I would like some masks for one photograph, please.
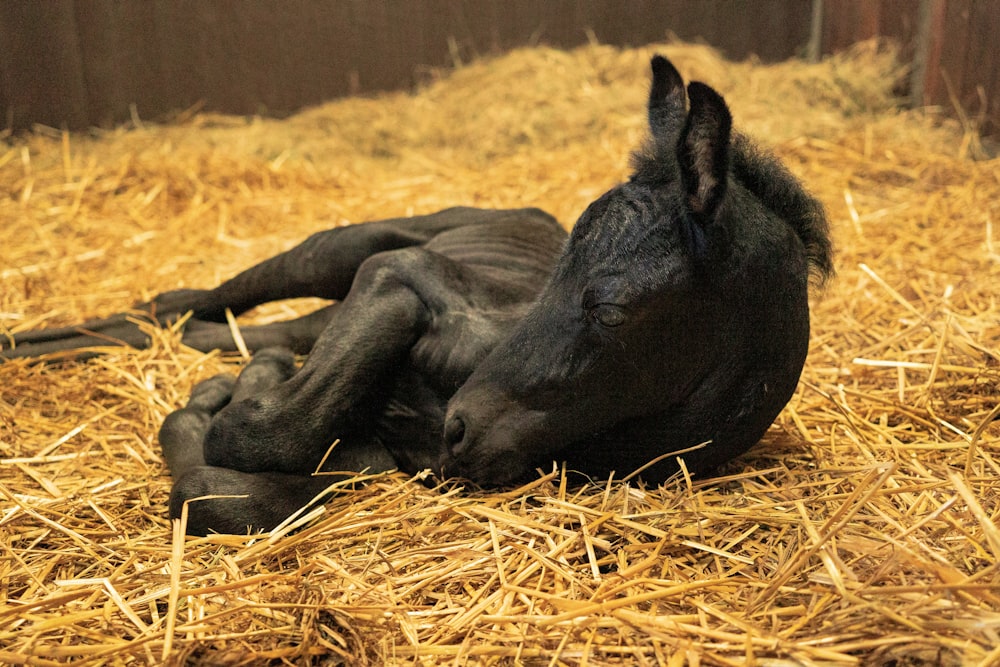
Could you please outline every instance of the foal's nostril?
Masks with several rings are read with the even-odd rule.
[[[466,427],[464,420],[459,415],[454,415],[445,421],[444,436],[445,443],[448,449],[453,455],[457,454],[464,439]]]

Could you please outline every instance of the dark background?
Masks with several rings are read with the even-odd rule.
[[[633,46],[665,40],[669,33],[687,41],[704,40],[735,60],[755,56],[766,62],[798,57],[817,58],[876,35],[896,39],[913,70],[903,91],[915,105],[938,104],[955,114],[956,104],[970,117],[982,117],[984,133],[1000,132],[1000,8],[995,0],[46,0],[0,0],[0,129],[25,129],[36,123],[69,130],[114,125],[136,117],[156,120],[190,108],[240,114],[286,115],[302,107],[344,95],[414,87],[433,69],[525,45],[577,46],[593,39],[606,44]]]

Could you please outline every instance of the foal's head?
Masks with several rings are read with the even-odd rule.
[[[648,107],[651,138],[635,156],[633,177],[593,202],[577,222],[547,286],[517,329],[485,359],[450,402],[444,435],[448,453],[442,462],[443,472],[486,484],[507,484],[557,457],[586,472],[617,470],[622,475],[665,453],[709,441],[706,446],[685,456],[689,468],[704,472],[737,455],[757,441],[793,393],[805,358],[809,334],[808,285],[810,272],[823,279],[831,272],[831,252],[822,208],[775,159],[757,152],[744,137],[731,135],[731,115],[721,96],[702,82],[686,85],[671,62],[659,56],[652,58],[653,78]],[[647,471],[649,479],[661,478],[677,465],[673,459]]]

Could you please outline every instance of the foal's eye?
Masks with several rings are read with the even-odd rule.
[[[621,307],[611,304],[597,304],[590,309],[590,316],[598,323],[606,327],[616,327],[622,324],[625,320],[625,312]]]

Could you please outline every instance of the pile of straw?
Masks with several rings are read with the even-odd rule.
[[[1000,283],[1000,162],[969,160],[975,139],[931,112],[900,112],[890,92],[899,73],[892,52],[871,45],[817,64],[729,64],[705,46],[662,45],[655,49],[524,50],[452,72],[417,93],[333,102],[283,121],[190,114],[173,123],[86,136],[39,130],[0,145],[0,320],[4,332],[63,324],[117,311],[166,289],[208,286],[329,226],[463,205],[544,207],[570,225],[588,202],[627,175],[628,153],[643,138],[649,55],[665,51],[688,77],[704,79],[726,94],[739,125],[773,148],[827,205],[838,248],[838,277],[814,302],[812,351],[798,392],[761,444],[714,479],[678,479],[658,489],[617,482],[567,487],[557,469],[527,487],[498,495],[449,486],[433,489],[401,475],[380,475],[272,536],[185,539],[165,518],[169,482],[154,438],[159,424],[201,378],[237,368],[241,360],[184,349],[175,331],[156,331],[149,350],[120,349],[85,363],[0,365],[0,664],[337,664],[994,665],[1000,663],[1000,315],[997,292]],[[258,309],[256,321],[289,316],[314,304],[290,302]]]

